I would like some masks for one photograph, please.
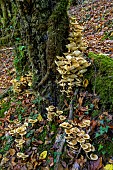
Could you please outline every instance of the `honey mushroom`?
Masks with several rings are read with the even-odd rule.
[[[61,79],[58,83],[62,88],[61,92],[67,94],[67,97],[71,97],[69,96],[73,94],[73,87],[75,86],[79,86],[83,85],[81,77],[83,77],[83,75],[87,70],[86,68],[91,64],[89,63],[85,60],[83,56],[83,52],[85,51],[87,47],[84,45],[87,45],[83,42],[82,35],[83,27],[80,26],[76,20],[77,19],[70,18],[70,31],[68,39],[71,42],[65,46],[68,48],[68,52],[66,53],[62,53],[65,55],[61,57],[60,56],[56,56],[57,60],[55,62],[57,66],[57,70],[60,74],[61,75]]]

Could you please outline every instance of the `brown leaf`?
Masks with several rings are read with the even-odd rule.
[[[11,160],[12,165],[15,166],[17,164],[13,161],[15,161],[15,157],[12,157]]]
[[[69,105],[69,103],[68,105],[67,100],[64,100],[64,102],[68,109]]]
[[[2,158],[2,154],[0,154],[0,160]]]
[[[12,157],[15,153],[16,152],[15,149],[10,149],[9,152]]]
[[[36,134],[41,133],[43,130],[44,126],[41,127],[34,132]]]
[[[83,101],[84,97],[79,97],[78,101],[80,106],[82,106]]]
[[[41,167],[41,170],[49,170],[51,169],[47,166],[45,167]]]
[[[44,142],[40,140],[36,140],[31,143],[35,146],[39,146],[38,145],[43,143]]]
[[[27,168],[28,170],[32,170],[33,169],[33,165],[29,162],[27,162]]]
[[[92,130],[94,130],[97,125],[97,122],[94,120],[92,120],[91,123]]]
[[[88,167],[88,170],[100,170],[103,166],[102,162],[102,158],[101,156],[98,160],[94,161],[90,161],[90,163]]]
[[[52,156],[48,156],[49,164],[49,165],[51,168],[54,164],[54,158]]]

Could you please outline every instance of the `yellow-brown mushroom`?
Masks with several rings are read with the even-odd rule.
[[[77,144],[77,140],[75,139],[71,139],[73,140],[67,140],[66,142],[70,145],[76,145]]]
[[[66,120],[66,117],[62,115],[61,116],[60,114],[59,119],[62,121]]]
[[[85,140],[90,139],[90,136],[88,134],[84,134],[83,137]]]
[[[97,155],[92,153],[91,155],[90,153],[90,159],[93,160],[97,160],[98,158],[98,156]]]
[[[80,143],[84,143],[85,141],[85,139],[83,138],[77,138],[77,141]]]
[[[82,136],[85,134],[85,131],[81,130],[81,131],[77,133],[77,136],[81,137]]]
[[[90,126],[91,121],[89,120],[84,119],[83,121],[82,119],[82,123],[87,126]]]
[[[20,135],[20,133],[25,131],[26,129],[26,127],[24,126],[20,126],[22,127],[18,127],[16,130],[16,133],[19,133]]]
[[[58,126],[68,129],[72,128],[72,125],[67,122],[64,122]]]

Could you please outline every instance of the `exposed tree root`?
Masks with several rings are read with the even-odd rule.
[[[61,140],[59,142],[59,147],[57,151],[58,155],[57,153],[56,162],[56,163],[54,167],[54,170],[58,170],[59,160],[60,162],[60,156],[62,152],[64,144],[65,144],[65,139],[66,133],[64,132],[62,136],[61,134]],[[75,100],[78,93],[78,89],[76,89],[74,95],[74,96],[70,102],[70,110],[68,118],[68,120],[72,120],[73,118],[73,104]]]

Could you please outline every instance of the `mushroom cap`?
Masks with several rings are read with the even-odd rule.
[[[76,136],[80,136],[80,137],[84,135],[85,133],[86,132],[82,130],[76,134],[78,135]]]
[[[67,71],[63,69],[59,68],[57,68],[58,72],[61,74],[66,74]]]
[[[74,133],[79,133],[80,131],[80,129],[76,127],[72,127],[74,128],[71,128],[71,132]]]
[[[54,111],[55,109],[56,108],[52,105],[51,105],[47,108],[45,109],[48,111]]]
[[[64,137],[66,138],[65,139],[69,140],[74,138],[72,137],[74,136],[69,135]]]
[[[59,115],[63,114],[63,111],[58,110],[55,112]]]
[[[48,121],[52,121],[52,120],[54,116],[55,115],[48,113],[50,114],[47,114]]]
[[[71,55],[67,55],[66,58],[67,60],[71,60],[72,58],[72,56]]]
[[[23,146],[23,144],[16,144],[16,147],[22,148]]]
[[[64,61],[63,60],[61,61],[55,61],[56,64],[59,68],[59,66],[63,66],[64,65]]]
[[[9,133],[12,135],[16,133],[16,129],[11,129]]]
[[[66,83],[60,83],[59,85],[63,87],[66,86]]]
[[[82,74],[86,72],[87,70],[88,69],[84,69],[80,70],[77,74]]]
[[[26,134],[28,132],[24,131],[22,132],[18,133],[22,136]]]
[[[37,122],[37,119],[28,119],[28,122],[33,124]]]
[[[24,156],[24,153],[20,152],[19,153],[18,151],[17,156],[20,157]]]
[[[26,143],[25,142],[25,140],[21,139],[15,139],[15,142],[19,143],[20,144]]]
[[[78,126],[82,128],[87,126],[85,125],[87,124],[83,124],[82,122],[77,124],[79,125]]]
[[[86,152],[87,154],[87,152],[91,152],[91,148],[89,146],[88,148],[83,150]]]
[[[97,155],[92,153],[93,154],[90,154],[91,161],[92,160],[97,160],[98,158],[98,156]]]
[[[82,143],[81,146],[83,150],[88,149],[88,145],[84,143]]]
[[[28,127],[28,122],[24,122],[23,126]]]
[[[28,157],[30,155],[25,155],[24,153],[20,152],[18,152],[17,155],[17,157],[22,158],[24,159]]]
[[[60,60],[64,60],[65,59],[62,55],[62,57],[60,56],[56,56],[56,58]]]
[[[65,141],[70,145],[76,145],[77,144],[77,140],[75,139],[74,139],[70,141],[71,140],[67,141],[69,140]]]
[[[26,127],[24,126],[20,126],[22,127],[18,127],[16,130],[16,133],[20,133],[25,131],[26,129]]]
[[[76,49],[73,53],[74,56],[78,57],[81,53],[81,51],[77,50]]]
[[[88,139],[90,139],[90,136],[88,134],[84,134],[83,137],[85,140]]]
[[[67,144],[68,148],[69,146],[70,148],[75,150],[79,148],[78,147],[73,145]]]
[[[90,126],[91,121],[89,120],[84,119],[83,121],[82,119],[82,123],[88,126]]]
[[[85,141],[85,139],[83,138],[77,138],[77,141],[80,143],[84,143]]]
[[[91,151],[93,151],[94,153],[95,149],[95,148],[92,144],[91,147]]]
[[[66,117],[62,115],[59,116],[60,120],[64,121],[62,120],[66,120]]]
[[[89,143],[85,143],[87,144],[90,149],[92,145]]]
[[[72,128],[72,125],[67,122],[64,122],[58,126],[68,129]]]
[[[70,134],[72,134],[71,129],[66,129],[64,130],[67,135]]]

